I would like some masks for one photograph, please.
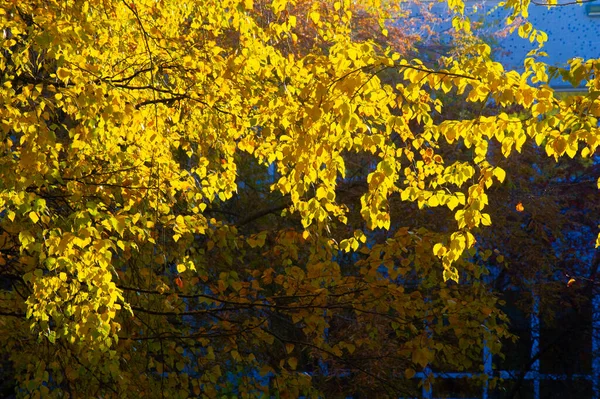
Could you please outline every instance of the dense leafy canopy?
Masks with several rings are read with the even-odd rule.
[[[476,39],[460,1],[448,1],[460,50],[432,65],[413,57],[407,47],[391,48],[356,33],[367,18],[387,36],[386,18],[403,12],[379,1],[285,1],[90,0],[86,1],[10,0],[1,6],[0,167],[0,343],[10,357],[20,396],[121,397],[258,396],[261,391],[291,397],[302,394],[368,392],[385,396],[411,392],[410,377],[428,365],[468,369],[478,368],[484,339],[495,353],[506,332],[496,300],[482,282],[486,267],[473,259],[478,228],[492,224],[494,190],[507,178],[503,162],[526,148],[539,147],[548,157],[593,157],[599,143],[600,90],[599,61],[572,60],[569,70],[550,70],[531,54],[522,73],[507,71],[490,57],[490,47]],[[559,99],[546,83],[551,72],[575,83],[586,81],[587,94]],[[542,44],[546,36],[527,23],[518,33]],[[472,110],[459,114],[448,112],[457,98]],[[509,1],[515,15],[526,16],[527,4]],[[521,199],[527,210],[536,206]],[[483,112],[493,103],[495,112]]]

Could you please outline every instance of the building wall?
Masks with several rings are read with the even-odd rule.
[[[600,58],[600,16],[594,17],[587,16],[589,5],[573,5],[559,6],[550,8],[532,4],[529,9],[529,20],[535,28],[545,31],[549,36],[543,50],[548,53],[548,57],[543,61],[554,66],[566,66],[569,59],[580,57],[585,59],[594,58]],[[527,40],[520,38],[515,31],[514,33],[499,41],[499,46],[507,52],[500,55],[498,60],[509,68],[520,68],[527,53],[532,49],[532,44]],[[485,20],[492,22],[502,17],[506,13],[502,10],[496,10],[484,16]],[[484,8],[488,8],[492,2],[486,2]]]
[[[552,66],[566,66],[569,59],[580,57],[585,59],[600,58],[600,16],[588,16],[589,7],[593,6],[594,2],[582,5],[572,4],[550,8],[541,5],[531,4],[529,8],[529,20],[533,25],[535,29],[542,30],[548,34],[548,39],[543,50],[549,54],[541,60]],[[507,31],[499,36],[497,32],[505,29],[505,19],[508,14],[505,9],[499,6],[499,1],[466,1],[465,12],[474,23],[482,23],[480,31],[495,48],[494,57],[504,65],[506,69],[522,69],[526,54],[536,46],[528,40],[520,38],[516,30],[511,34]],[[436,2],[431,5],[431,13],[439,17],[437,22],[433,23],[433,30],[443,35],[451,29],[451,17],[446,4]],[[427,24],[431,25],[431,20],[427,20],[422,10],[413,9],[413,17],[422,20],[423,25]],[[555,81],[551,83],[555,88],[566,89],[569,83]],[[558,0],[563,3],[571,0]]]

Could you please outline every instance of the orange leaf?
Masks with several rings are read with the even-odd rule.
[[[183,281],[180,276],[177,276],[175,279],[175,284],[181,289],[183,289],[184,284]]]
[[[520,202],[515,206],[517,207],[515,207],[518,212],[522,212],[524,211],[524,207],[522,203]]]

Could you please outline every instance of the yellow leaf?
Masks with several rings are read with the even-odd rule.
[[[490,215],[486,213],[482,213],[484,214],[481,214],[481,224],[485,226],[489,226],[492,224]]]
[[[347,351],[351,354],[355,353],[356,347],[354,344],[348,343],[347,342],[346,346]]]
[[[298,362],[296,358],[294,357],[290,357],[292,358],[288,358],[287,361],[289,365],[292,369],[292,370],[296,370]]]
[[[325,198],[326,198],[327,194],[327,192],[324,187],[319,187],[316,191],[316,198],[320,200],[320,199]]]
[[[428,199],[427,204],[430,207],[437,207],[439,204],[439,199],[434,195],[433,195]]]
[[[363,231],[359,230],[356,230],[354,233],[354,237],[359,241],[366,244],[367,238]]]
[[[412,358],[412,362],[422,367],[426,367],[428,365],[430,352],[428,349],[424,348],[418,348],[414,350],[413,349]]]
[[[442,256],[446,253],[446,248],[440,243],[438,243],[434,245],[433,249],[433,253],[437,256],[441,257]]]
[[[177,271],[178,273],[182,273],[185,272],[186,268],[186,266],[185,265],[180,263],[180,264],[177,265]]]
[[[459,200],[455,196],[451,196],[446,203],[446,205],[450,210],[454,210],[459,204]]]
[[[289,344],[286,344],[286,353],[289,354],[293,351],[294,347],[294,346],[295,345],[287,343]]]
[[[286,6],[288,1],[286,0],[273,0],[271,4],[272,9],[275,14],[278,14],[285,9]]]
[[[318,24],[320,20],[320,15],[317,11],[313,11],[311,12],[310,12],[309,16],[313,22],[314,24]]]
[[[563,136],[559,136],[554,142],[553,146],[555,151],[559,156],[563,154],[565,151],[567,147],[567,141]]]
[[[71,75],[70,71],[66,70],[67,69],[60,67],[62,68],[58,68],[56,74],[59,79],[64,80],[71,76]]]
[[[582,158],[587,158],[591,153],[591,152],[589,148],[590,147],[586,147],[582,149],[581,154]]]
[[[458,271],[456,268],[451,266],[452,267],[446,268],[443,272],[443,277],[444,281],[452,280],[458,283],[459,282],[459,278]]]
[[[346,252],[349,252],[351,249],[350,241],[347,239],[345,239],[340,242],[339,247],[342,250]]]
[[[37,223],[39,221],[39,217],[37,213],[33,211],[29,213],[29,218],[34,222],[32,223]]]
[[[500,183],[503,183],[505,179],[506,175],[506,172],[501,168],[499,167],[495,167],[493,173],[496,178],[497,178]]]

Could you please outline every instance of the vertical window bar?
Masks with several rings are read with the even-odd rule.
[[[532,344],[531,349],[531,358],[538,356],[539,350],[540,329],[539,312],[539,298],[533,290],[532,292],[532,303],[531,326],[531,340]],[[540,399],[540,360],[539,357],[532,363],[531,370],[534,392],[534,399]]]
[[[487,378],[483,386],[482,399],[488,399],[488,391],[489,379],[492,378],[493,374],[492,355],[489,348],[487,344],[487,341],[484,337],[483,344],[483,359],[484,373]]]
[[[433,399],[432,384],[429,383],[430,380],[429,377],[431,373],[431,370],[428,365],[424,370],[423,372],[422,397],[424,399]]]
[[[600,399],[600,294],[597,293],[593,295],[592,302],[592,385],[594,399]]]

